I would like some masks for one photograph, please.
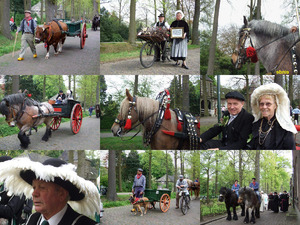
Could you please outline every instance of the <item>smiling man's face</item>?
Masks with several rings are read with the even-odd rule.
[[[33,202],[35,206],[35,210],[40,213],[47,219],[51,218],[54,215],[58,212],[66,205],[68,192],[64,189],[56,184],[51,182],[47,182],[40,180],[33,180],[33,181],[32,185],[34,190],[32,195],[33,197]]]

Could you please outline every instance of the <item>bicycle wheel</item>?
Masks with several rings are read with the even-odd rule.
[[[184,196],[182,196],[181,201],[181,206],[180,207],[183,214],[186,215],[188,209],[187,200],[186,202],[186,197]]]
[[[143,67],[148,68],[152,66],[155,60],[156,56],[156,50],[154,46],[156,44],[151,42],[147,42],[145,43],[144,43],[141,49],[140,54],[140,61]]]
[[[170,42],[166,41],[164,46],[163,53],[162,52],[164,60],[162,61],[166,61],[166,59],[169,61],[171,61],[170,56],[171,58],[171,46]]]

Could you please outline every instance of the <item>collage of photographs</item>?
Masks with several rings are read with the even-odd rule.
[[[18,0],[0,0],[0,225],[123,225],[142,224],[149,225],[200,224],[200,127],[202,78],[200,74],[200,39],[202,2],[197,0]]]
[[[268,224],[281,225],[291,225],[300,224],[300,123],[299,119],[300,109],[300,63],[300,35],[299,11],[300,1],[296,0],[277,1],[265,0],[248,0],[216,1],[202,0],[200,11],[200,47],[201,51],[200,60],[200,197],[200,224],[217,225],[252,224],[264,225]]]

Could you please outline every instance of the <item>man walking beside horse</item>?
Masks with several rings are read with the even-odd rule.
[[[144,175],[142,173],[143,171],[140,167],[137,172],[137,175],[135,176],[132,188],[132,192],[135,196],[137,201],[141,198],[143,197],[144,192],[146,185],[146,179]],[[134,209],[133,207],[132,212],[135,212],[135,208]]]
[[[33,58],[36,58],[37,56],[36,52],[36,48],[34,44],[34,35],[37,24],[35,20],[31,18],[31,11],[27,10],[23,13],[25,13],[25,17],[21,22],[20,26],[17,31],[16,33],[16,37],[20,31],[22,32],[21,45],[21,51],[19,55],[18,61],[20,61],[24,60],[24,55],[26,51],[27,47],[27,43],[28,44],[33,54]]]

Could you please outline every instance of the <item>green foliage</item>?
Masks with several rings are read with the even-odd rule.
[[[124,22],[119,23],[119,19],[114,15],[111,15],[104,7],[100,9],[102,16],[101,15],[100,25],[100,38],[101,42],[121,42],[128,39],[129,31],[129,30],[128,26],[123,23]]]
[[[80,101],[83,107],[88,108],[95,105],[97,97],[96,94],[97,83],[99,79],[99,75],[86,75],[84,76],[77,76],[77,81],[78,85],[77,92],[77,96],[79,96],[78,101]]]
[[[14,44],[15,36],[16,35],[15,32],[11,32],[12,38],[13,36],[12,40],[8,39],[7,38],[0,34],[0,56],[3,56],[5,54],[9,54],[7,53],[13,52],[13,48]],[[21,35],[18,35],[16,44],[15,48],[15,52],[16,51],[20,49],[21,49]]]

